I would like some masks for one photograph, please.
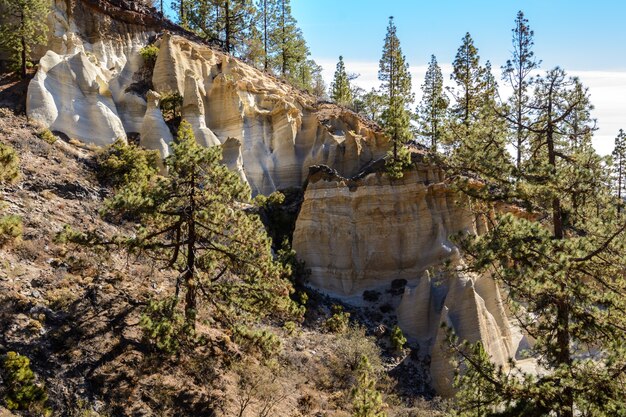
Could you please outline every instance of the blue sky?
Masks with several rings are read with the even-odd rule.
[[[312,58],[322,65],[326,82],[331,82],[338,55],[343,55],[349,72],[360,73],[356,83],[367,89],[378,86],[377,71],[389,16],[394,16],[403,51],[411,67],[414,89],[419,100],[421,83],[431,54],[436,54],[447,80],[450,70],[450,65],[465,33],[470,31],[483,61],[490,60],[495,71],[505,63],[511,52],[511,30],[518,10],[523,10],[535,35],[535,54],[542,62],[541,68],[545,70],[559,65],[572,75],[578,76],[589,89],[599,127],[594,140],[595,148],[602,154],[610,153],[617,130],[626,126],[626,1],[612,0],[581,1],[575,0],[375,0],[291,0],[292,10],[310,47]]]
[[[535,35],[535,51],[547,67],[558,65],[571,70],[626,70],[626,29],[626,2],[619,0],[580,1],[572,0],[429,0],[292,0],[292,11],[304,33],[314,58],[335,59],[341,54],[348,60],[374,60],[379,59],[389,15],[394,15],[403,51],[412,65],[426,64],[432,52],[443,62],[451,62],[465,32],[471,33],[483,59],[490,59],[495,67],[502,65],[508,57],[511,46],[511,30],[517,10],[523,10]]]

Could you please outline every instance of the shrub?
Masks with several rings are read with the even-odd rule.
[[[366,356],[361,356],[357,370],[357,381],[351,392],[353,403],[353,417],[387,417],[387,413],[384,410],[384,405],[381,393],[376,388],[376,380],[375,375],[368,359]]]
[[[392,330],[391,335],[390,333],[390,338],[392,346],[397,352],[400,352],[404,347],[407,341],[402,331],[398,325],[395,325]]]
[[[0,183],[8,183],[8,184],[16,182],[19,178],[19,158],[15,150],[11,146],[5,145],[0,143]]]
[[[412,166],[411,155],[410,151],[406,147],[402,146],[397,149],[397,158],[394,158],[392,151],[387,152],[385,167],[387,174],[393,179],[402,179],[404,171]]]
[[[118,140],[97,155],[96,160],[98,166],[97,177],[102,183],[118,188],[130,183],[143,179],[147,180],[158,173],[158,165],[160,158],[158,151],[151,151],[145,150],[135,145],[129,144],[122,140]]]
[[[165,120],[171,120],[181,116],[181,111],[183,103],[183,97],[177,92],[172,93],[166,93],[162,95],[160,102],[160,108],[162,112],[163,116]]]
[[[257,350],[264,358],[270,358],[276,355],[280,351],[281,345],[280,339],[273,333],[267,330],[254,330],[242,325],[236,325],[233,329],[233,340],[242,347],[250,351]]]
[[[184,325],[185,321],[183,315],[176,310],[177,300],[173,297],[159,301],[151,300],[141,317],[140,324],[144,332],[144,338],[151,342],[158,350],[166,354],[171,355],[178,354],[181,347],[181,343],[189,339],[193,332]]]
[[[369,360],[373,370],[378,375],[383,373],[384,368],[380,356],[380,350],[372,337],[366,336],[366,331],[364,327],[356,325],[351,325],[341,336],[336,339],[334,348],[333,350],[339,363],[336,369],[340,369],[343,373],[347,372],[351,373],[357,369],[362,356],[366,356]],[[343,376],[348,378],[348,375]]]
[[[344,312],[343,306],[335,305],[332,308],[332,313],[331,317],[326,320],[325,325],[326,329],[331,332],[336,333],[341,333],[345,332],[348,327],[349,323],[350,313]]]
[[[7,215],[5,216],[0,216],[0,244],[16,239],[21,238],[23,231],[22,217],[15,215]]]
[[[151,69],[154,68],[159,51],[159,48],[152,44],[153,45],[148,45],[142,48],[139,53],[143,59],[146,66]]]
[[[3,374],[4,384],[6,388],[4,399],[5,404],[9,410],[29,410],[45,416],[51,415],[51,409],[47,408],[45,404],[48,398],[45,388],[40,384],[36,384],[36,377],[30,366],[30,360],[26,357],[10,350],[5,357],[3,363]]]
[[[55,143],[57,140],[57,138],[49,129],[45,128],[41,130],[37,133],[38,137],[46,142],[51,145]]]

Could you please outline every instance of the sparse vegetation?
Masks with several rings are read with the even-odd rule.
[[[35,375],[30,366],[30,360],[26,357],[10,350],[3,359],[2,364],[2,373],[4,389],[4,403],[9,410],[27,410],[38,416],[51,416],[52,412],[46,405],[48,397],[45,389],[42,384],[38,383]]]
[[[396,180],[401,179],[404,175],[404,171],[408,169],[412,166],[411,155],[409,149],[403,146],[399,146],[397,150],[397,156],[394,158],[392,151],[389,151],[386,157],[385,168],[387,173],[391,178]]]
[[[326,329],[331,332],[336,333],[342,333],[346,331],[349,325],[350,313],[344,311],[343,307],[339,305],[332,305],[332,315],[326,320],[325,325]]]
[[[384,410],[384,406],[381,393],[376,388],[376,380],[373,376],[372,368],[367,357],[363,355],[360,359],[357,369],[357,381],[351,393],[353,401],[353,408],[352,417],[387,417],[387,413]]]
[[[168,93],[162,93],[160,101],[160,108],[162,112],[163,116],[166,121],[172,121],[176,119],[181,117],[181,114],[183,102],[183,97],[177,92],[172,92]]]
[[[0,245],[9,241],[21,238],[23,231],[23,227],[22,218],[17,215],[6,215],[4,216],[0,216]]]
[[[17,154],[13,148],[7,145],[0,143],[0,183],[5,184],[9,184],[14,183],[18,180],[20,176],[19,165],[19,158]]]
[[[98,178],[103,184],[118,188],[134,183],[143,183],[151,181],[157,173],[160,157],[157,151],[149,151],[132,144],[128,144],[122,140],[118,140],[100,152],[99,152],[96,158],[98,166],[97,174]]]
[[[139,52],[140,56],[144,59],[144,65],[150,69],[154,68],[159,52],[159,48],[154,44],[150,44],[142,48]]]
[[[390,336],[391,345],[396,352],[402,351],[407,341],[407,340],[399,326],[395,325],[392,330]]]
[[[44,128],[40,130],[38,134],[39,138],[43,140],[47,143],[51,145],[55,143],[56,142],[58,138],[48,129]]]

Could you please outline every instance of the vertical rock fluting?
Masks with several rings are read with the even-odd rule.
[[[303,185],[310,164],[327,164],[345,175],[354,175],[366,164],[386,151],[388,140],[380,131],[349,111],[333,105],[318,105],[313,97],[288,85],[225,54],[181,36],[165,32],[155,42],[159,50],[151,79],[145,79],[148,72],[138,51],[156,37],[156,27],[132,23],[134,18],[126,11],[111,14],[111,4],[104,1],[89,4],[94,7],[87,11],[86,2],[71,3],[72,10],[64,10],[66,2],[58,2],[50,19],[51,31],[47,54],[29,88],[27,113],[47,126],[86,143],[107,145],[131,132],[140,134],[154,129],[143,127],[143,122],[155,120],[155,108],[148,109],[145,95],[149,84],[159,95],[180,94],[183,98],[182,114],[192,125],[199,143],[206,146],[223,145],[230,139],[225,160],[236,162],[234,167],[248,182],[254,193],[268,194],[278,189]],[[232,147],[239,142],[239,151]]]
[[[444,181],[441,171],[425,164],[418,164],[417,168],[407,172],[402,180],[392,181],[382,173],[372,173],[358,180],[347,180],[325,169],[312,170],[293,237],[293,247],[311,272],[310,284],[327,293],[348,297],[362,294],[364,290],[386,287],[394,280],[403,279],[407,284],[396,312],[399,324],[405,334],[432,355],[431,370],[433,385],[442,396],[453,395],[452,384],[453,372],[445,344],[446,330],[440,325],[445,324],[460,338],[472,342],[481,341],[496,363],[506,365],[508,358],[514,356],[515,347],[498,287],[489,276],[479,276],[464,272],[458,250],[449,239],[450,235],[463,231],[473,233],[486,227],[469,211],[467,200],[452,191]]]

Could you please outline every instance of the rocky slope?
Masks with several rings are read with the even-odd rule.
[[[360,353],[366,353],[384,381],[387,410],[391,416],[421,415],[442,416],[439,405],[421,400],[422,395],[432,395],[420,361],[411,359],[407,352],[400,357],[380,353],[378,346],[388,346],[388,335],[380,335],[375,342],[356,327],[338,335],[324,330],[334,300],[311,293],[305,322],[294,331],[289,331],[275,322],[262,325],[278,336],[282,347],[270,361],[260,360],[255,352],[248,352],[232,343],[232,335],[227,330],[206,325],[211,317],[201,317],[198,330],[208,339],[207,343],[179,358],[160,354],[144,340],[139,319],[148,300],[173,294],[175,278],[153,267],[153,261],[144,257],[128,256],[115,249],[96,253],[58,242],[55,238],[66,224],[78,229],[87,228],[108,234],[125,232],[126,225],[106,222],[98,213],[104,200],[112,191],[98,183],[95,174],[94,151],[58,139],[51,144],[36,136],[39,127],[0,106],[0,142],[15,147],[20,157],[21,179],[15,185],[0,187],[0,215],[12,214],[22,217],[24,228],[20,239],[0,243],[0,358],[11,350],[28,357],[33,371],[45,386],[53,416],[78,416],[101,417],[228,416],[239,415],[242,400],[251,400],[243,416],[257,416],[269,403],[272,416],[314,417],[319,415],[346,417],[350,415],[350,390],[355,380],[355,367]],[[36,415],[24,411],[13,414],[3,408],[5,388],[0,369],[0,416]],[[406,390],[405,399],[394,394]]]
[[[366,163],[384,154],[388,140],[378,129],[347,110],[331,105],[319,105],[312,97],[237,60],[210,47],[170,31],[164,31],[159,21],[133,18],[137,13],[104,0],[67,2],[58,0],[50,17],[50,40],[28,92],[27,113],[53,130],[86,143],[105,145],[133,133],[140,133],[142,144],[167,154],[167,145],[172,139],[158,108],[159,95],[178,93],[184,97],[183,116],[191,122],[199,141],[207,145],[226,144],[229,152],[228,160],[250,184],[254,193],[268,194],[277,189],[302,185],[310,164],[326,164],[346,175],[355,175]],[[153,41],[160,50],[151,75],[138,51]],[[157,94],[146,94],[145,85],[151,86]]]

